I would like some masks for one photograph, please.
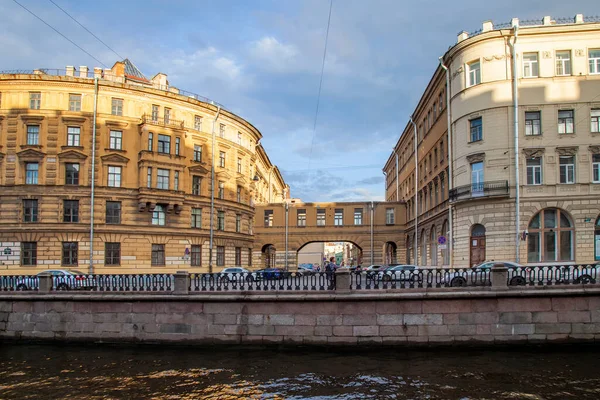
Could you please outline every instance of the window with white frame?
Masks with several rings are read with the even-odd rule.
[[[343,226],[343,209],[335,209],[334,212],[334,226]]]
[[[528,136],[541,135],[541,111],[534,111],[532,112],[525,112],[525,134]]]
[[[571,51],[567,50],[565,51],[556,51],[556,76],[566,76],[571,75]]]
[[[159,169],[161,168],[157,169],[157,186],[155,186],[159,189],[168,190],[169,188],[169,179],[170,171],[166,169]]]
[[[79,127],[68,127],[67,130],[67,146],[79,147],[80,145],[80,136],[81,128]]]
[[[481,74],[480,63],[478,60],[467,64],[468,77],[467,75],[467,87],[469,87],[480,84],[481,82]]]
[[[150,188],[152,187],[152,167],[148,167],[147,170],[147,187]]]
[[[542,157],[533,157],[526,160],[526,165],[527,185],[542,185]]]
[[[171,109],[166,107],[164,109],[164,122],[165,124],[169,124],[170,122],[171,113]]]
[[[121,116],[123,115],[123,99],[113,98],[112,97],[111,106],[111,113],[112,115]]]
[[[242,160],[243,159],[239,158],[237,160],[237,171],[238,173],[242,173]]]
[[[387,225],[391,225],[395,224],[395,212],[394,208],[386,208],[386,223]]]
[[[192,208],[191,221],[191,227],[194,228],[202,228],[202,209],[200,208]]]
[[[164,226],[166,222],[166,212],[164,206],[162,205],[156,204],[154,210],[153,209],[152,225],[155,225]]]
[[[482,118],[480,117],[476,118],[469,121],[470,129],[470,136],[471,142],[475,142],[483,140],[482,139]]]
[[[159,111],[159,106],[157,105],[152,105],[151,117],[153,122],[157,122],[158,121]]]
[[[147,150],[151,152],[153,151],[153,133],[151,132],[149,132],[148,137],[148,146]]]
[[[272,227],[273,225],[273,210],[264,210],[264,227]]]
[[[111,187],[121,187],[121,176],[122,168],[119,166],[108,166],[108,186]]]
[[[528,53],[523,53],[523,78],[529,78],[538,77],[539,72],[538,71],[538,52],[530,52]]]
[[[195,195],[200,195],[201,193],[201,184],[202,178],[199,176],[193,176],[192,179],[192,194]]]
[[[575,156],[560,156],[559,162],[559,166],[560,184],[575,184]]]
[[[219,136],[222,138],[226,137],[225,136],[225,124],[220,124],[219,129]]]
[[[224,182],[220,181],[219,183],[218,181],[218,198],[220,199],[224,199]]]
[[[242,133],[238,132],[237,135],[237,143],[238,145],[242,145]]]
[[[597,133],[600,132],[600,109],[592,109],[590,113],[590,115],[591,127],[590,125],[591,132]]]
[[[79,185],[79,177],[80,165],[77,163],[66,163],[65,166],[65,184],[68,185]]]
[[[122,150],[122,131],[111,130],[110,132],[109,141],[109,148],[111,149],[118,150]]]
[[[81,94],[69,94],[69,111],[81,111]]]
[[[27,145],[39,145],[39,125],[27,125]]]
[[[223,211],[218,211],[217,218],[217,230],[224,231],[225,229],[225,212]]]
[[[194,145],[194,161],[199,162],[203,161],[202,160],[202,147],[199,145]]]
[[[306,226],[306,209],[298,209],[297,212],[297,226]]]
[[[180,141],[181,141],[180,137],[176,137],[175,140],[175,155],[180,155]]]
[[[600,49],[590,49],[588,53],[589,63],[589,73],[592,74],[600,74]]]
[[[593,183],[600,183],[600,154],[593,154],[592,157],[592,161]]]
[[[558,134],[567,134],[574,133],[574,110],[558,110]]]
[[[326,224],[326,210],[322,209],[317,209],[317,226],[325,226]]]
[[[26,163],[26,181],[25,183],[29,185],[36,185],[38,184],[38,180],[39,164],[37,163]]]
[[[238,185],[236,191],[236,198],[238,203],[241,203],[242,199],[242,187]]]
[[[226,153],[224,151],[220,151],[219,154],[219,167],[225,167],[225,161]]]
[[[30,109],[37,110],[41,109],[40,108],[41,102],[41,93],[39,92],[30,92]]]
[[[202,117],[196,115],[194,119],[194,128],[195,130],[200,131],[202,130]]]
[[[179,171],[174,171],[174,189],[172,190],[178,191],[179,189]]]
[[[241,232],[241,225],[242,219],[241,214],[236,214],[236,232],[239,233]]]

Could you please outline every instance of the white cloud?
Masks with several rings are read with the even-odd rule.
[[[250,55],[259,66],[266,70],[278,73],[287,73],[297,71],[299,66],[297,61],[298,50],[296,46],[282,43],[272,36],[265,36],[258,40],[250,43]]]

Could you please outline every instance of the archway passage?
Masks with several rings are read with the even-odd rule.
[[[363,252],[362,248],[352,242],[346,241],[335,242],[319,241],[311,241],[304,244],[298,248],[296,255],[299,267],[318,268],[322,269],[325,262],[333,258],[336,265],[341,266],[351,266],[362,265],[363,259]]]
[[[388,241],[385,245],[385,264],[389,264],[388,265],[397,263],[397,246],[395,242]]]
[[[470,242],[470,266],[472,267],[480,264],[485,261],[486,253],[486,230],[484,226],[480,224],[474,224],[471,229]]]
[[[262,247],[261,252],[261,257],[265,268],[274,268],[276,264],[276,248],[271,244],[267,244]]]
[[[527,248],[528,254],[527,258],[528,262],[574,261],[574,242],[575,232],[573,223],[571,218],[566,211],[556,208],[548,208],[540,211],[532,218],[528,226],[528,241]]]

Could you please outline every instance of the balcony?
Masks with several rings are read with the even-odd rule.
[[[148,124],[152,125],[165,127],[177,129],[184,129],[184,120],[177,120],[169,118],[168,119],[155,117],[153,119],[152,115],[147,114],[143,114],[141,118],[142,120],[142,124]]]
[[[508,181],[505,180],[501,181],[492,181],[470,184],[457,187],[451,190],[449,194],[450,200],[454,202],[457,201],[482,198],[508,196],[509,194],[509,190]]]

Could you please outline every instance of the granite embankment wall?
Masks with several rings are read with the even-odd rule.
[[[467,291],[460,289],[437,291],[406,291],[390,293],[314,293],[154,295],[134,294],[70,293],[17,293],[0,295],[0,340],[36,340],[126,342],[167,342],[200,344],[229,343],[233,344],[382,345],[516,343],[563,341],[568,342],[596,341],[600,340],[600,287],[593,286],[567,289],[541,288]]]

